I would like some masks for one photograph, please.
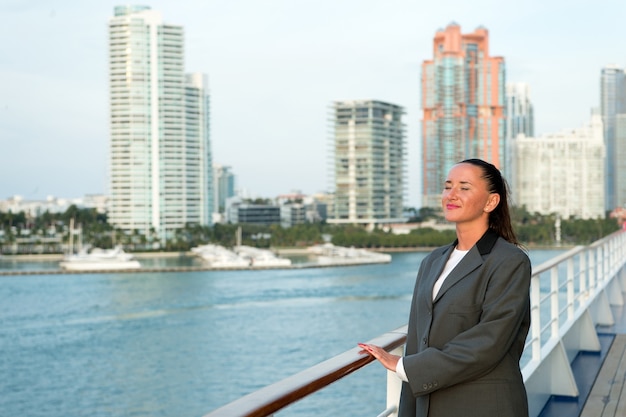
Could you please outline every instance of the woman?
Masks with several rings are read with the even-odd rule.
[[[446,220],[455,223],[457,240],[450,245],[436,249],[422,261],[417,277],[410,312],[405,353],[403,357],[392,355],[376,345],[359,344],[363,351],[378,359],[386,368],[397,373],[403,381],[398,417],[473,417],[528,417],[526,392],[519,365],[530,323],[529,292],[531,269],[529,258],[519,247],[511,225],[507,199],[506,184],[496,166],[478,159],[468,159],[453,166],[448,175],[442,195],[442,206]]]

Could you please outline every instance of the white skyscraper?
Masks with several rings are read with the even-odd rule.
[[[514,203],[519,206],[525,206],[530,213],[551,214],[558,214],[563,218],[575,217],[584,219],[604,217],[604,173],[605,151],[602,120],[600,114],[593,114],[590,124],[582,128],[536,138],[518,137],[515,142],[517,161],[516,181],[513,185]]]
[[[171,237],[174,231],[188,223],[210,225],[212,208],[212,168],[209,135],[209,99],[207,78],[201,74],[184,75],[184,34],[182,26],[164,24],[160,13],[145,6],[121,6],[115,8],[114,16],[109,20],[110,131],[110,201],[109,220],[114,226],[130,232],[136,231],[147,235],[153,232],[161,239]]]

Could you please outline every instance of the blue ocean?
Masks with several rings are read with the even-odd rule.
[[[235,399],[355,347],[357,342],[366,341],[406,323],[414,280],[424,252],[394,253],[390,264],[310,269],[243,271],[213,271],[174,273],[124,273],[0,276],[0,416],[116,417],[141,416],[200,417]],[[281,416],[311,417],[325,415],[375,416],[385,408],[386,373],[381,365],[374,363],[277,414]],[[0,260],[0,269],[53,269],[56,264],[31,262],[4,262]],[[563,250],[539,250],[529,252],[534,267],[558,254]],[[189,258],[168,261],[189,266]]]

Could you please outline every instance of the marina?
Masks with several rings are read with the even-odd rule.
[[[282,252],[308,257],[305,261],[295,262],[286,257],[277,257],[272,251],[259,249],[247,246],[236,246],[233,251],[217,245],[204,245],[192,249],[190,253],[152,254],[131,255],[119,250],[101,251],[89,256],[80,253],[71,257],[65,257],[59,264],[60,268],[37,269],[21,268],[7,269],[0,267],[0,276],[19,275],[48,275],[71,274],[100,273],[104,271],[120,273],[157,273],[241,270],[298,269],[337,267],[391,262],[391,255],[358,249],[333,246],[333,253],[307,250],[282,250]],[[173,264],[146,267],[141,258],[156,257],[168,256],[172,258],[200,258],[203,261],[182,266]],[[40,259],[36,257],[31,258],[16,256],[7,259]],[[55,255],[42,258],[56,260]]]
[[[77,274],[96,274],[104,272],[127,273],[182,273],[187,272],[220,271],[247,270],[251,271],[281,269],[305,269],[328,268],[360,265],[355,261],[340,262],[338,261],[332,264],[328,263],[324,264],[294,264],[281,266],[247,265],[237,268],[230,266],[223,267],[217,266],[184,266],[164,267],[128,269],[119,269],[81,270],[77,269],[69,270],[58,269],[42,270],[0,270],[0,276],[23,275],[54,275]]]

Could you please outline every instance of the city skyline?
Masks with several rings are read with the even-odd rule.
[[[274,1],[270,4],[247,1],[232,3],[152,1],[139,2],[163,13],[165,22],[185,27],[185,68],[208,73],[211,98],[211,133],[214,162],[232,167],[240,185],[254,195],[272,197],[297,189],[309,194],[330,189],[326,168],[329,160],[327,122],[330,104],[336,100],[371,99],[392,102],[406,108],[408,183],[407,205],[416,206],[421,202],[420,63],[432,56],[432,39],[437,30],[455,21],[467,32],[483,25],[489,32],[491,55],[505,57],[508,82],[527,82],[535,109],[536,131],[539,135],[582,126],[588,119],[591,107],[599,107],[599,81],[601,68],[609,64],[626,65],[623,54],[619,54],[619,19],[626,6],[616,1],[590,2],[509,2],[479,1],[468,4],[458,1],[441,2],[426,9],[411,1],[371,2],[367,1],[315,2]],[[105,1],[97,4],[67,1],[58,4],[6,2],[0,7],[0,21],[5,36],[0,37],[0,147],[4,155],[0,170],[0,199],[18,194],[27,199],[42,199],[49,195],[68,198],[108,192],[108,152],[107,19],[118,2]]]

